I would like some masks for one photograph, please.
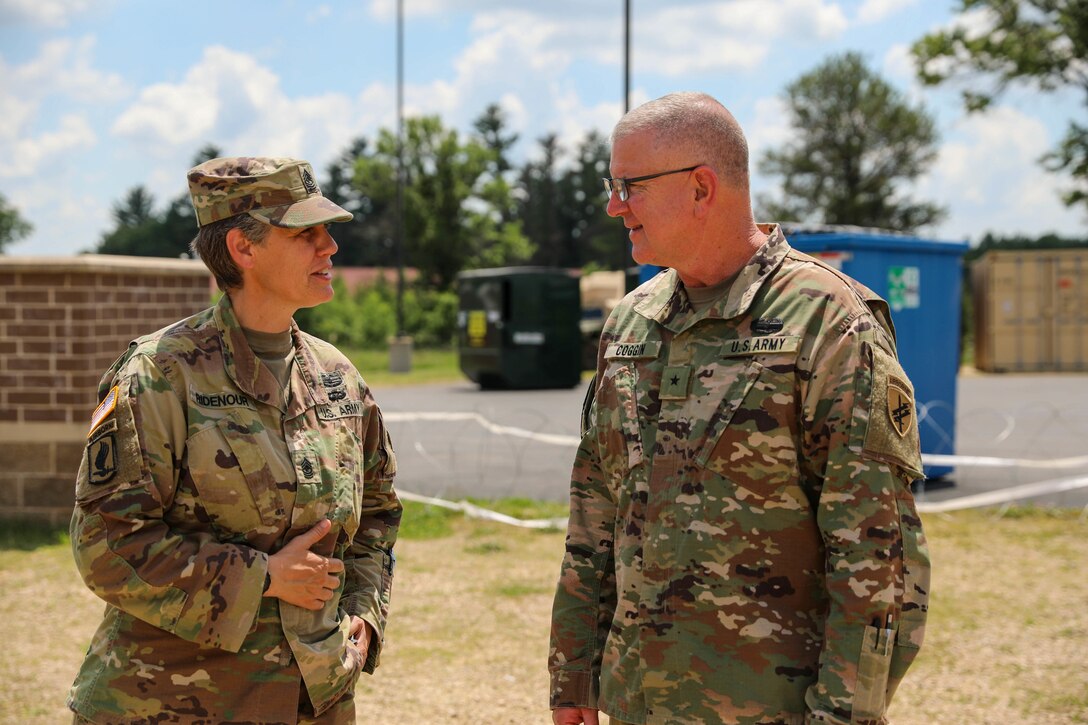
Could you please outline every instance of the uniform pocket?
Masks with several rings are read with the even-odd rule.
[[[342,526],[341,537],[344,544],[349,543],[358,528],[358,518],[362,503],[363,475],[364,465],[363,452],[361,440],[355,432],[345,425],[340,427],[336,434],[337,448],[336,454],[337,462],[337,473],[334,494],[334,507],[330,514],[330,518]]]
[[[891,698],[905,674],[919,653],[920,647],[924,632],[924,615],[908,613],[903,614],[899,625],[894,647],[889,665],[887,692],[887,698]]]
[[[189,470],[199,500],[217,529],[234,534],[247,534],[263,526],[275,526],[281,521],[285,511],[272,474],[266,463],[257,435],[249,432],[249,428],[233,413],[190,437],[188,442]]]
[[[892,657],[894,636],[889,636],[889,631],[871,626],[865,626],[863,641],[858,663],[856,683],[852,709],[852,721],[873,719],[878,720],[882,717],[886,706],[889,669]]]
[[[613,478],[624,477],[627,472],[641,464],[643,457],[642,435],[636,394],[637,376],[635,369],[623,359],[610,365],[603,375],[596,406],[598,442],[602,466],[611,473]]]
[[[727,477],[735,457],[731,452],[720,450],[721,439],[736,415],[744,406],[745,401],[764,368],[760,363],[753,359],[746,359],[743,363],[733,360],[719,361],[708,367],[707,374],[699,373],[701,389],[690,416],[692,421],[705,421],[705,426],[696,458],[697,464]],[[747,432],[742,435],[746,440],[750,437]]]

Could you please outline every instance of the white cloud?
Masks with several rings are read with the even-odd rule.
[[[306,14],[306,21],[310,24],[331,16],[332,12],[332,8],[327,4],[322,4],[315,7]]]
[[[942,235],[954,239],[971,238],[976,240],[988,231],[1003,234],[1025,233],[1034,237],[1049,231],[1063,232],[1080,227],[1083,221],[1079,212],[1064,206],[1060,200],[1063,178],[1044,170],[1037,162],[1053,143],[1043,122],[1008,106],[1000,106],[983,115],[970,116],[960,120],[948,135],[950,140],[943,145],[933,169],[918,185],[919,196],[951,206],[952,215],[938,230]]]
[[[113,133],[148,149],[191,149],[209,140],[224,146],[236,146],[239,153],[259,147],[279,147],[276,155],[301,153],[329,136],[332,129],[341,128],[341,132],[330,135],[338,137],[344,132],[340,119],[353,117],[352,101],[344,94],[329,94],[318,97],[289,98],[282,90],[278,76],[251,56],[219,46],[206,48],[200,61],[190,69],[180,83],[158,83],[143,90],[136,102],[122,112],[113,125]]]
[[[915,61],[908,44],[892,44],[885,53],[882,62],[882,73],[891,81],[902,84],[911,84],[915,82],[916,75],[915,70]]]
[[[535,146],[535,140],[549,131],[558,133],[564,147],[573,148],[591,128],[607,134],[622,113],[622,11],[601,11],[600,6],[569,2],[511,9],[509,3],[481,0],[472,4],[471,41],[452,63],[453,76],[406,89],[407,113],[439,113],[446,123],[464,129],[487,104],[505,96],[521,98],[525,114],[510,114],[511,128],[521,134],[525,150]],[[766,60],[773,47],[794,37],[820,40],[837,37],[847,30],[848,22],[837,4],[826,0],[732,0],[634,8],[632,20],[632,75],[636,80],[649,74],[683,78],[695,74],[753,69]],[[615,70],[615,100],[585,106],[568,71],[576,62],[586,61]],[[391,13],[392,3],[377,0],[370,5],[374,14]],[[431,12],[432,5],[412,3],[420,13]]]
[[[127,85],[119,75],[93,69],[92,62],[96,41],[93,36],[85,36],[79,39],[63,38],[45,42],[36,58],[7,72],[5,86],[24,98],[40,99],[56,93],[84,103],[114,101],[123,97],[127,92]]]
[[[1,0],[0,5],[0,25],[24,22],[51,27],[65,27],[73,16],[82,13],[90,8],[91,4],[90,0]]]
[[[859,9],[857,18],[859,23],[866,24],[872,24],[880,22],[893,15],[917,4],[919,0],[866,0]]]
[[[31,175],[45,161],[59,156],[66,151],[93,146],[97,138],[84,116],[73,114],[69,114],[60,119],[59,128],[54,131],[44,132],[35,136],[21,139],[15,144],[8,162],[0,164],[0,177],[15,177]]]
[[[0,57],[0,78],[5,79],[0,89],[0,106],[5,110],[0,119],[0,177],[28,176],[37,172],[43,163],[71,150],[91,147],[97,141],[84,107],[109,102],[123,96],[127,89],[124,81],[116,74],[100,72],[93,67],[92,61],[95,39],[87,36],[79,39],[65,38],[44,43],[37,56],[23,64],[10,66]],[[41,105],[54,98],[72,102],[66,106],[69,110],[58,119],[44,116]]]

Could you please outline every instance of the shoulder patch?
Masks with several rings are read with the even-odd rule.
[[[114,385],[93,413],[87,437],[90,438],[99,425],[109,417],[114,411],[116,407],[119,394],[119,385]]]
[[[869,345],[872,357],[871,384],[868,400],[857,400],[858,405],[868,405],[868,420],[863,439],[863,453],[869,457],[896,465],[918,477],[922,477],[923,471],[921,460],[918,425],[913,389],[894,355],[875,345]]]
[[[887,411],[892,427],[901,438],[905,437],[910,431],[914,423],[914,401],[908,385],[893,375],[889,375],[887,379]]]
[[[108,433],[98,437],[86,447],[88,483],[92,485],[99,485],[109,482],[117,472],[116,440],[115,433]]]

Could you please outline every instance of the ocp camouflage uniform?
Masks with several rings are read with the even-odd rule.
[[[215,307],[136,341],[105,376],[78,480],[71,534],[77,565],[88,586],[108,604],[68,699],[69,707],[96,723],[184,722],[295,723],[307,697],[318,715],[349,700],[360,671],[372,672],[378,664],[393,572],[392,550],[402,509],[392,485],[396,466],[393,450],[379,410],[359,373],[335,348],[292,327],[295,359],[287,391],[253,354],[226,295]],[[321,611],[309,611],[263,594],[269,555],[325,517],[334,523],[331,532],[310,550],[345,561],[340,586]],[[361,617],[375,629],[365,664],[349,641],[349,614]]]
[[[598,707],[613,717],[632,723],[883,723],[886,703],[922,644],[929,576],[928,554],[908,484],[922,475],[912,389],[897,361],[887,305],[867,289],[827,266],[790,248],[779,227],[763,228],[770,236],[718,302],[696,314],[674,270],[665,271],[626,297],[610,316],[601,338],[595,387],[591,387],[571,483],[571,513],[565,554],[554,604],[550,656],[551,706]]]

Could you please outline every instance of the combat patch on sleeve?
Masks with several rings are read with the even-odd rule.
[[[88,483],[92,485],[99,485],[109,482],[117,472],[116,437],[113,432],[103,432],[88,444],[86,450],[88,477]]]
[[[898,362],[892,355],[877,346],[869,346],[872,354],[872,382],[869,405],[869,417],[863,444],[863,451],[867,456],[900,466],[918,477],[923,475],[920,450],[917,415],[913,389]]]

